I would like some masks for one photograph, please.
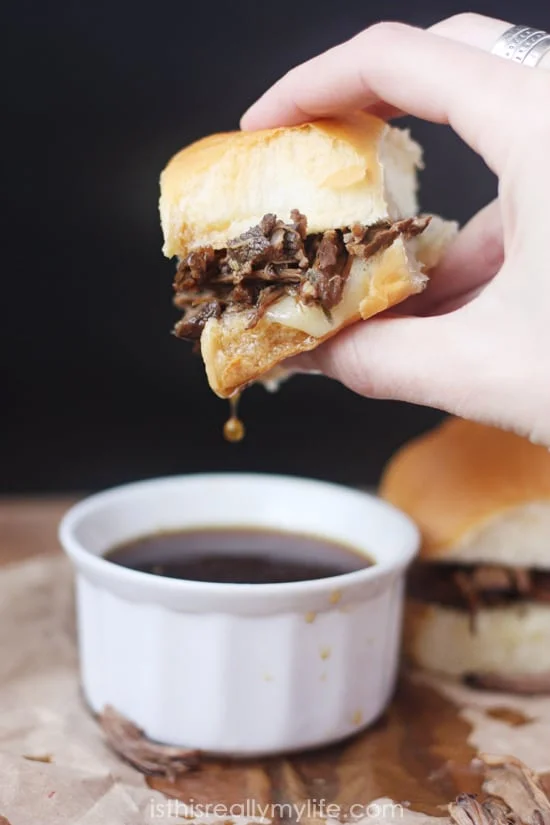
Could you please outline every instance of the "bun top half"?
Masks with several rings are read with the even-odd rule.
[[[383,218],[407,217],[417,213],[416,172],[422,161],[421,149],[405,131],[393,128],[374,116],[359,112],[340,119],[326,119],[297,126],[250,132],[231,132],[212,135],[192,144],[174,156],[161,174],[160,209],[165,255],[184,257],[196,247],[210,245],[220,250],[232,239],[257,224],[266,213],[274,213],[286,222],[292,209],[298,209],[308,217],[308,232],[315,233],[360,223],[369,224]]]
[[[510,432],[451,417],[434,430],[406,444],[389,463],[382,478],[380,490],[382,496],[409,515],[419,526],[423,539],[420,560],[454,563],[487,563],[550,569],[550,451]]]

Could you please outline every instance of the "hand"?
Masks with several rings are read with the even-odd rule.
[[[361,108],[388,117],[403,112],[437,123],[446,123],[482,157],[499,178],[499,199],[485,208],[462,230],[433,275],[425,294],[409,300],[395,313],[352,326],[298,361],[297,370],[320,370],[363,395],[429,405],[462,416],[514,430],[536,441],[550,445],[550,98],[549,57],[534,70],[488,53],[495,41],[510,24],[473,14],[465,14],[450,18],[425,31],[398,23],[381,23],[289,72],[249,109],[242,119],[242,128],[253,129],[292,124]]]

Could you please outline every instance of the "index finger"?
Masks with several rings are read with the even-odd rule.
[[[293,69],[265,93],[244,115],[241,124],[245,130],[296,124],[321,117],[330,116],[368,107],[380,101],[405,112],[436,123],[448,123],[498,173],[510,144],[510,133],[522,119],[519,110],[523,104],[525,84],[537,73],[468,45],[400,23],[379,23],[348,41]],[[510,118],[511,109],[515,110],[514,118]]]

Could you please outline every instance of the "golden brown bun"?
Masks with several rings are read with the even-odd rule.
[[[448,418],[437,428],[405,445],[387,465],[380,487],[381,495],[410,516],[419,526],[423,539],[420,559],[425,561],[502,564],[550,569],[550,451],[512,433],[455,418]]]
[[[161,175],[160,214],[165,241],[164,251],[167,256],[185,256],[193,248],[206,245],[224,249],[228,241],[257,224],[266,213],[274,213],[283,220],[288,220],[291,210],[297,208],[307,216],[310,234],[351,225],[356,222],[372,223],[389,215],[393,218],[411,216],[417,213],[415,169],[421,165],[421,149],[406,132],[388,126],[378,118],[359,112],[340,119],[327,119],[302,125],[250,132],[234,132],[212,135],[189,146],[173,157]],[[392,202],[388,203],[387,193],[390,189]]]
[[[419,667],[457,677],[468,674],[485,673],[510,676],[550,673],[550,605],[535,603],[525,603],[496,608],[480,609],[476,616],[476,632],[472,633],[468,612],[437,605],[427,605],[409,600],[406,607],[404,627],[404,649],[409,661]]]

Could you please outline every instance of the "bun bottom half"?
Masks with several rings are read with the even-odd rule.
[[[423,290],[427,280],[418,267],[410,264],[415,261],[407,250],[406,243],[399,238],[385,251],[366,261],[358,261],[359,266],[354,276],[356,280],[349,286],[348,295],[344,294],[343,305],[335,308],[333,326],[322,335],[313,335],[304,330],[272,320],[268,313],[251,328],[247,328],[249,317],[247,312],[227,313],[220,319],[209,319],[201,335],[201,350],[210,386],[219,397],[227,398],[269,373],[283,361],[304,352],[310,351],[348,326],[360,320],[365,320]],[[310,309],[306,308],[303,314],[306,319]]]
[[[531,602],[523,602],[496,608],[481,608],[475,616],[475,631],[472,630],[468,612],[438,605],[429,605],[408,599],[405,612],[404,643],[406,657],[410,663],[421,668],[454,677],[466,678],[474,684],[501,689],[516,690],[514,686],[531,677],[533,690],[517,688],[518,692],[550,692],[550,605]],[[536,690],[544,682],[548,682],[542,691]]]

